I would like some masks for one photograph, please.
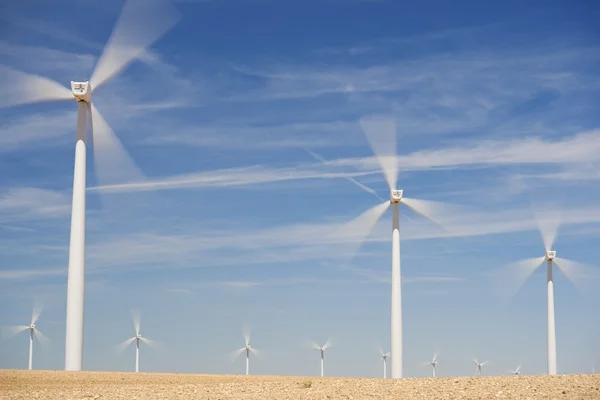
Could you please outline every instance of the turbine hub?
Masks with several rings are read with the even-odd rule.
[[[91,86],[89,82],[77,82],[71,81],[71,86],[72,92],[76,100],[79,102],[83,101],[89,103],[91,100],[91,94],[92,90]]]
[[[403,190],[392,189],[390,192],[390,202],[393,203],[400,203],[401,200],[403,195]]]
[[[553,260],[556,256],[556,251],[547,251],[545,255],[545,259],[548,261],[549,261]]]

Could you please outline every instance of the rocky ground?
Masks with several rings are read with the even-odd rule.
[[[168,399],[258,399],[262,400],[279,399],[428,399],[574,399],[589,400],[600,399],[600,375],[529,376],[436,378],[409,378],[396,380],[345,378],[284,377],[270,376],[237,376],[136,373],[41,371],[0,370],[0,399]]]

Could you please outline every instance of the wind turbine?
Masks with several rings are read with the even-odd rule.
[[[515,262],[511,264],[522,276],[517,281],[518,284],[517,291],[528,278],[545,262],[547,266],[546,270],[547,288],[547,353],[548,375],[555,375],[557,372],[556,339],[554,295],[553,265],[556,265],[572,283],[578,286],[578,279],[577,274],[583,272],[587,267],[577,262],[556,256],[556,252],[553,248],[560,222],[559,214],[547,215],[543,218],[540,214],[535,213],[535,217],[543,241],[545,252],[542,257],[527,259]]]
[[[389,358],[390,354],[389,352],[385,353],[384,352],[381,348],[379,351],[381,358],[383,362],[383,378],[386,379],[387,377],[387,359]]]
[[[521,370],[522,366],[520,363],[515,370],[509,370],[509,371],[512,375],[516,375],[517,376],[521,375]]]
[[[4,96],[0,101],[0,107],[29,104],[52,101],[63,101],[75,99],[78,105],[77,119],[69,257],[67,295],[65,365],[65,370],[78,371],[82,369],[83,347],[85,222],[86,194],[86,126],[91,115],[91,133],[93,141],[94,158],[99,181],[104,180],[110,173],[104,168],[113,167],[114,174],[126,180],[140,180],[143,176],[137,168],[106,121],[92,103],[92,93],[120,73],[134,60],[178,22],[180,15],[167,0],[128,0],[124,6],[113,31],[98,61],[89,81],[71,81],[70,90],[58,82],[41,76],[28,74],[0,66],[0,71],[14,87],[9,96]]]
[[[476,371],[480,377],[482,374],[482,367],[486,365],[489,365],[489,361],[480,362],[475,358],[474,357],[473,361],[476,365]]]
[[[437,358],[437,354],[434,354],[434,355],[431,361],[427,362],[427,365],[431,365],[432,367],[432,375],[435,379],[436,375],[436,368],[438,363]]]
[[[232,355],[233,360],[237,359],[241,354],[245,352],[246,356],[246,361],[245,374],[249,376],[249,364],[250,354],[253,353],[256,355],[260,355],[261,352],[254,348],[250,344],[250,335],[251,331],[250,328],[245,328],[243,334],[245,342],[245,346],[233,352]]]
[[[120,353],[124,351],[131,343],[136,342],[136,351],[135,372],[139,372],[139,360],[140,342],[144,343],[150,346],[155,346],[156,342],[153,341],[142,336],[140,332],[140,316],[139,312],[133,312],[133,319],[135,331],[135,336],[126,340],[117,346],[117,352]]]
[[[42,341],[47,342],[48,338],[39,331],[36,327],[36,323],[40,316],[42,311],[42,307],[34,307],[31,320],[30,325],[20,325],[8,327],[4,329],[4,335],[3,335],[6,339],[13,336],[25,331],[29,330],[29,354],[28,369],[31,370],[33,369],[33,349],[34,337],[38,338],[37,339],[41,345]]]
[[[323,377],[324,375],[324,354],[326,350],[332,346],[332,342],[328,339],[325,344],[321,346],[314,342],[311,343],[312,348],[320,351],[320,363],[321,375],[319,376]]]
[[[400,253],[399,205],[404,204],[417,213],[440,225],[440,218],[448,211],[444,209],[447,204],[405,197],[403,190],[397,189],[398,171],[396,148],[396,126],[394,121],[387,118],[373,117],[371,118],[361,118],[360,124],[377,159],[389,187],[390,193],[390,199],[367,210],[353,220],[343,225],[340,231],[336,232],[336,237],[347,236],[358,239],[359,246],[364,241],[375,225],[391,205],[393,210],[392,239],[391,322],[391,346],[390,350],[391,364],[391,378],[399,378],[403,377],[403,344]],[[365,190],[379,197],[375,192],[361,184],[353,182]]]

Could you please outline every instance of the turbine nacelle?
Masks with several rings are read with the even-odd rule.
[[[400,203],[401,200],[403,195],[403,190],[399,190],[393,189],[390,192],[390,202],[393,203]]]
[[[556,251],[547,251],[545,255],[545,259],[548,261],[552,261],[556,256]]]
[[[71,89],[75,99],[79,102],[83,101],[89,103],[91,100],[91,94],[92,90],[90,82],[77,82],[71,81]]]

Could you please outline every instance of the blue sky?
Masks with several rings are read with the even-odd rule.
[[[472,357],[493,361],[484,373],[501,374],[522,362],[524,374],[546,372],[546,314],[545,271],[541,267],[508,303],[496,294],[514,280],[509,262],[544,255],[530,203],[562,208],[562,222],[555,248],[559,255],[589,265],[581,290],[558,272],[555,279],[559,373],[590,372],[593,364],[600,365],[598,272],[594,249],[600,233],[599,180],[600,143],[599,90],[600,32],[596,23],[600,8],[588,1],[461,2],[460,6],[442,1],[405,2],[356,0],[300,1],[177,1],[183,20],[120,75],[94,94],[94,101],[146,177],[146,191],[130,185],[109,193],[92,189],[98,184],[89,148],[84,369],[132,371],[134,364],[133,347],[116,357],[113,347],[134,334],[130,309],[142,309],[142,334],[161,343],[161,349],[142,348],[142,371],[243,373],[242,359],[230,364],[225,355],[243,345],[242,325],[252,325],[252,345],[264,351],[264,357],[250,360],[253,374],[318,375],[318,351],[306,350],[306,340],[335,342],[326,355],[327,376],[381,376],[377,346],[389,347],[389,297],[391,212],[386,213],[351,263],[347,263],[348,246],[327,240],[338,227],[381,201],[343,178],[352,177],[387,198],[387,185],[358,122],[361,117],[377,114],[394,118],[398,129],[399,179],[406,196],[461,204],[461,211],[447,218],[452,234],[445,234],[406,209],[401,216],[405,365],[406,376],[427,376],[431,371],[420,364],[439,351],[438,375],[473,375]],[[66,280],[76,107],[74,103],[28,105],[0,109],[0,320],[3,325],[27,324],[36,298],[46,305],[37,327],[51,339],[51,346],[34,349],[34,368],[64,369]],[[35,0],[5,5],[0,40],[0,65],[62,81],[88,80],[123,2],[64,1],[58,6]],[[24,368],[27,364],[27,334],[0,342],[0,368]],[[328,160],[324,165],[308,153],[307,148]],[[0,84],[0,97],[7,98],[8,82]]]

